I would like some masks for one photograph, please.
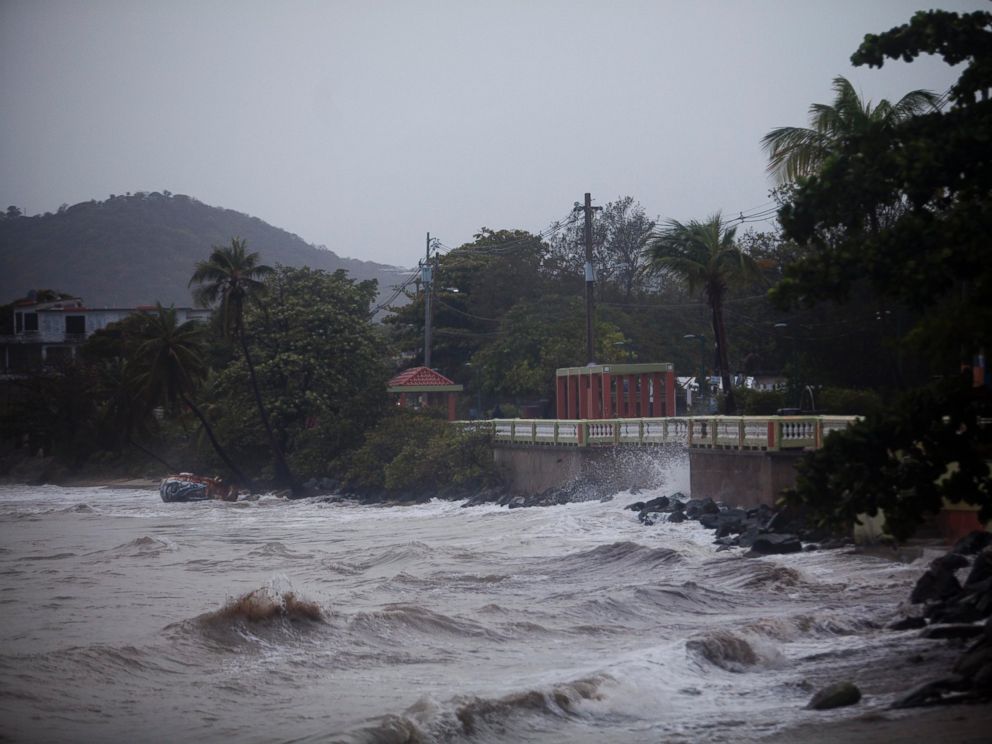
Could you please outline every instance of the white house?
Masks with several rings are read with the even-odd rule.
[[[14,303],[12,328],[5,329],[6,333],[0,336],[1,360],[4,373],[17,373],[75,358],[77,348],[93,333],[136,312],[148,312],[154,310],[154,306],[142,306],[130,308],[98,308],[86,307],[81,298],[64,298],[48,302],[40,302],[30,296]],[[178,323],[193,319],[208,320],[211,310],[183,307],[175,308]]]

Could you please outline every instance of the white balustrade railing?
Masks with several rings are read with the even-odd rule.
[[[821,447],[825,436],[848,427],[858,417],[830,416],[746,416],[740,417],[713,416],[628,419],[582,420],[499,419],[488,422],[458,422],[467,428],[490,427],[496,442],[560,446],[588,446],[624,444],[646,445],[665,444],[680,444],[695,448],[715,448],[764,450],[815,449]]]

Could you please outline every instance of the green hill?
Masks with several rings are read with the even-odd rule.
[[[16,216],[16,210],[0,214],[0,304],[25,296],[29,290],[47,288],[62,290],[83,298],[91,306],[130,306],[155,303],[186,305],[193,304],[187,284],[196,261],[206,258],[213,245],[227,245],[233,237],[240,237],[270,265],[306,266],[331,271],[344,268],[354,279],[378,278],[381,292],[400,282],[408,272],[381,264],[339,257],[332,251],[308,244],[298,236],[243,213],[204,204],[188,196],[154,192],[112,197],[102,202],[94,200],[60,208],[58,212],[34,216]]]

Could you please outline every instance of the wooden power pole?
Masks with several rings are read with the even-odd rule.
[[[430,258],[430,234],[428,231],[426,241],[426,258],[421,270],[421,275],[424,283],[425,313],[424,354],[424,366],[431,369],[431,304],[432,282],[432,268]]]

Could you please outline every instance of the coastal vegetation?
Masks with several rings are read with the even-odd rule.
[[[984,243],[990,231],[989,15],[931,12],[883,35],[868,36],[852,60],[871,65],[933,52],[963,70],[946,97],[916,90],[895,102],[864,102],[845,78],[834,79],[835,100],[811,107],[810,128],[780,127],[762,141],[781,185],[772,192],[782,230],[755,233],[745,217],[655,219],[630,195],[607,202],[592,223],[596,274],[595,353],[598,363],[671,361],[681,374],[720,372],[724,411],[764,415],[798,405],[808,388],[818,412],[860,414],[866,419],[805,460],[793,499],[825,524],[847,526],[860,514],[884,511],[894,535],[904,537],[946,498],[978,505],[992,518],[988,467],[988,390],[959,379],[961,366],[990,346],[992,281]],[[54,455],[65,470],[102,466],[211,470],[239,481],[295,489],[316,478],[382,498],[412,498],[450,486],[486,488],[497,477],[484,456],[485,434],[457,433],[440,420],[396,411],[385,392],[386,381],[398,370],[423,363],[427,293],[413,277],[387,288],[393,299],[378,306],[379,284],[358,274],[284,264],[269,226],[245,215],[253,232],[224,234],[187,261],[171,258],[199,303],[215,310],[210,324],[179,324],[169,305],[152,306],[90,338],[75,359],[51,364],[45,373],[7,382],[2,414],[5,441],[27,452]],[[579,211],[572,210],[540,232],[483,227],[464,245],[430,244],[432,366],[466,388],[458,410],[462,418],[552,414],[555,368],[585,364],[584,241]],[[15,208],[3,213],[0,237],[28,251],[42,226],[69,234],[136,208],[147,222],[169,225],[184,251],[217,230],[193,218],[207,209],[185,196],[142,194],[64,208],[54,215],[27,217]],[[762,392],[740,383],[765,376],[788,378],[786,387]],[[0,308],[0,333],[14,333],[11,305]],[[144,278],[168,275],[146,263]],[[122,266],[138,264],[108,247]]]

